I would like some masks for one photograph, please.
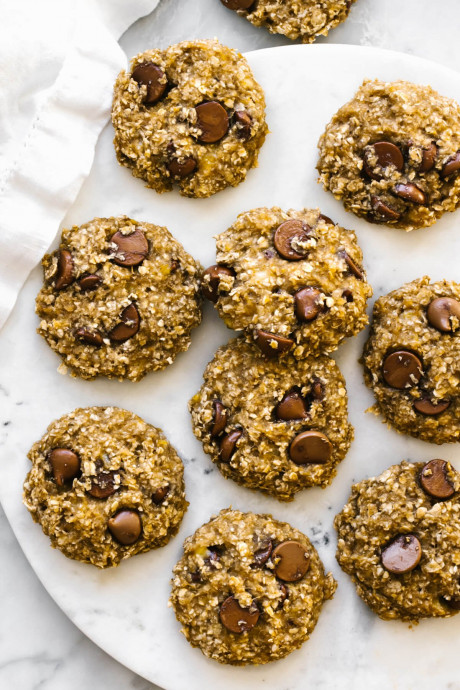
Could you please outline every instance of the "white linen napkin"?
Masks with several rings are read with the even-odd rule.
[[[0,328],[5,322],[29,273],[37,264],[54,238],[65,214],[75,199],[92,163],[97,139],[110,114],[113,83],[118,73],[126,64],[126,57],[117,42],[121,34],[138,18],[152,11],[160,0],[22,0],[13,4],[2,0],[2,19],[0,30]]]

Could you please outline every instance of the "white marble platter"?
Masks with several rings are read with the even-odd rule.
[[[222,478],[193,436],[186,402],[200,386],[202,372],[218,345],[232,337],[209,305],[205,307],[203,324],[194,332],[190,349],[165,371],[147,376],[142,382],[80,381],[58,374],[59,360],[35,332],[34,298],[42,281],[39,267],[32,273],[0,338],[0,428],[2,448],[0,467],[0,498],[13,529],[38,577],[71,620],[103,649],[134,671],[168,690],[228,690],[236,685],[239,689],[300,690],[309,687],[346,690],[353,688],[408,690],[416,677],[418,690],[458,686],[458,646],[460,618],[426,621],[415,627],[381,621],[366,608],[334,560],[335,536],[331,521],[347,499],[351,482],[378,473],[400,459],[425,460],[440,456],[453,462],[460,470],[460,458],[457,445],[438,447],[398,435],[365,411],[373,399],[363,384],[359,358],[366,333],[343,344],[335,356],[346,378],[356,439],[329,489],[304,491],[289,505],[241,488]],[[91,174],[63,225],[83,223],[93,217],[125,213],[137,219],[165,225],[204,266],[214,262],[214,236],[228,227],[239,212],[258,206],[315,207],[358,234],[375,297],[421,275],[460,280],[460,211],[443,218],[433,228],[408,234],[366,223],[348,213],[316,183],[317,140],[334,111],[351,97],[364,78],[405,79],[430,84],[443,94],[460,100],[460,75],[438,64],[401,54],[368,48],[336,45],[276,47],[247,54],[267,97],[267,118],[271,132],[261,152],[258,170],[252,171],[244,184],[205,200],[184,199],[175,192],[159,196],[116,164],[110,125],[102,132]],[[124,406],[163,429],[184,460],[189,508],[178,536],[165,548],[132,559],[113,570],[103,571],[71,561],[52,548],[21,502],[22,483],[29,466],[26,454],[32,444],[43,434],[49,422],[76,407],[105,404]],[[167,604],[171,569],[180,555],[182,540],[213,514],[230,505],[243,510],[269,512],[303,530],[316,545],[327,569],[331,569],[340,583],[336,595],[325,607],[313,636],[303,648],[282,661],[259,668],[236,668],[217,665],[189,646]]]

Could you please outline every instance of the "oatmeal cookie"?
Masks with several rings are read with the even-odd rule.
[[[207,197],[229,186],[236,186],[244,180],[248,171],[257,165],[257,157],[268,130],[265,121],[265,101],[263,91],[254,78],[246,59],[236,51],[220,44],[215,40],[197,40],[174,45],[165,50],[149,50],[133,58],[129,72],[122,71],[115,82],[112,117],[115,134],[114,144],[118,161],[131,169],[133,175],[146,181],[147,185],[159,192],[170,191],[175,184],[185,197]]]
[[[319,36],[326,36],[331,30],[346,19],[355,0],[219,0],[228,9],[235,11],[256,26],[262,26],[274,34],[282,34],[293,40],[300,40],[304,43],[311,43]]]
[[[189,403],[194,433],[223,475],[249,488],[260,490],[282,500],[291,500],[298,491],[311,486],[327,486],[336,474],[337,465],[345,456],[353,438],[353,427],[348,423],[346,384],[335,362],[326,356],[304,358],[298,361],[289,355],[279,360],[269,361],[252,345],[239,338],[220,348],[204,372],[204,385]]]
[[[335,524],[338,534],[337,560],[344,571],[351,576],[359,595],[377,615],[386,620],[395,619],[415,622],[422,618],[452,616],[460,611],[460,475],[443,459],[434,459],[425,464],[405,462],[392,466],[379,476],[362,481],[352,487],[352,493],[342,512],[335,517]]]
[[[191,330],[201,322],[201,297],[199,291],[200,266],[172,236],[166,228],[135,221],[125,217],[112,218],[96,218],[88,223],[63,231],[59,250],[43,258],[45,282],[36,300],[36,310],[41,320],[38,331],[62,358],[65,372],[68,366],[72,375],[90,379],[99,375],[111,378],[140,380],[147,372],[164,368],[173,361],[177,354],[189,348]]]
[[[363,353],[365,383],[373,390],[377,403],[370,411],[382,415],[387,423],[402,432],[433,443],[459,442],[460,435],[460,284],[447,281],[433,283],[425,276],[379,298],[375,304],[370,334]]]
[[[317,167],[324,187],[342,201],[346,209],[372,222],[382,223],[409,231],[418,228],[430,226],[446,212],[455,210],[460,203],[460,106],[453,100],[442,96],[430,87],[403,81],[387,83],[376,80],[364,82],[352,100],[341,108],[334,116],[319,141],[320,159]]]
[[[203,295],[215,303],[221,317],[229,328],[246,331],[247,340],[254,341],[266,356],[277,356],[290,351],[297,359],[312,354],[323,354],[335,350],[343,339],[360,331],[367,323],[366,302],[372,291],[362,267],[363,257],[354,232],[345,230],[315,209],[291,210],[286,212],[275,208],[259,208],[240,214],[233,225],[217,237],[217,264],[204,271],[202,287]]]
[[[76,410],[52,423],[43,438],[34,445],[28,455],[33,465],[24,483],[24,502],[35,522],[40,524],[44,533],[50,537],[52,546],[61,550],[67,557],[103,568],[118,565],[121,560],[166,544],[177,531],[188,504],[185,499],[182,461],[159,429],[153,427],[131,412],[116,407],[91,407]]]
[[[234,665],[263,664],[284,657],[302,645],[310,636],[316,624],[324,601],[332,597],[337,585],[330,572],[327,575],[315,549],[306,536],[286,523],[276,520],[269,515],[260,515],[228,509],[223,511],[185,540],[183,556],[173,570],[171,603],[187,640],[206,655],[220,662]]]

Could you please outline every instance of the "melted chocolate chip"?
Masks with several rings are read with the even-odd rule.
[[[255,336],[255,343],[264,354],[269,357],[276,357],[288,352],[294,345],[294,340],[266,331],[258,330]]]
[[[280,256],[285,259],[291,261],[297,261],[305,258],[309,251],[309,247],[304,246],[310,238],[312,229],[304,222],[298,219],[290,219],[279,225],[274,234],[274,246]]]
[[[121,485],[115,483],[115,477],[117,473],[114,471],[101,471],[92,480],[91,488],[87,491],[93,498],[103,499],[112,495],[119,489]]]
[[[441,414],[449,408],[451,403],[450,401],[438,400],[434,402],[428,398],[422,398],[413,402],[413,408],[418,412],[426,416],[436,416]]]
[[[460,301],[453,298],[445,297],[433,299],[427,308],[427,318],[430,325],[442,332],[450,333],[456,331],[460,326]]]
[[[321,291],[312,287],[303,287],[294,294],[294,299],[295,313],[298,320],[302,322],[308,322],[314,320],[323,310],[323,306],[320,301],[321,295]]]
[[[136,306],[132,303],[122,310],[122,312],[120,316],[121,322],[116,325],[108,334],[110,339],[115,342],[124,342],[134,336],[139,331],[140,323],[140,316]]]
[[[418,187],[412,183],[397,183],[394,188],[394,193],[399,197],[406,201],[421,205],[426,204],[426,196],[424,192]]]
[[[122,509],[108,520],[108,528],[114,539],[122,545],[133,545],[139,538],[142,531],[142,524],[140,516],[136,510],[128,509]]]
[[[124,234],[119,230],[110,238],[110,243],[116,245],[116,250],[113,259],[114,263],[124,267],[132,267],[137,266],[142,263],[147,256],[149,250],[147,240],[143,231],[137,228],[131,234]]]
[[[304,577],[310,567],[310,558],[307,550],[299,542],[292,540],[281,542],[274,550],[272,556],[272,560],[274,564],[274,570],[277,577],[286,582],[296,582]]]
[[[220,606],[219,616],[222,623],[229,631],[237,634],[249,631],[255,626],[260,616],[260,612],[254,601],[249,608],[242,608],[234,596],[228,596]]]
[[[451,156],[444,164],[441,171],[441,177],[446,178],[453,174],[457,174],[460,170],[460,150],[458,152]]]
[[[66,287],[72,283],[74,279],[73,276],[73,261],[71,252],[65,249],[61,249],[58,253],[58,257],[57,270],[55,284],[55,289],[60,290]]]
[[[202,143],[214,143],[220,140],[226,135],[229,128],[229,119],[226,110],[221,104],[216,101],[207,101],[195,107],[197,119],[196,125],[201,131],[197,138]]]
[[[241,437],[244,432],[240,429],[234,429],[222,437],[220,444],[220,452],[219,457],[221,462],[228,463],[236,450],[236,446],[237,442]]]
[[[309,416],[306,403],[300,392],[300,389],[294,387],[286,393],[280,402],[275,406],[275,415],[278,420],[288,421],[295,420],[305,419]]]
[[[454,487],[449,479],[447,472],[450,467],[449,463],[441,459],[433,459],[424,465],[419,476],[420,484],[425,492],[434,498],[442,500],[448,499],[454,495],[455,491]]]
[[[399,212],[392,208],[384,202],[377,196],[373,195],[371,198],[371,206],[375,214],[382,219],[390,221],[399,219],[401,215]]]
[[[211,432],[211,438],[214,438],[218,436],[224,431],[227,420],[227,411],[222,402],[218,400],[213,400],[213,408],[214,412],[212,425]]]
[[[363,168],[366,174],[372,179],[378,180],[382,178],[382,173],[377,169],[392,166],[397,170],[402,171],[404,164],[404,159],[400,148],[391,142],[381,141],[368,146],[365,150],[363,158]],[[378,168],[375,169],[371,161],[375,157]]]
[[[96,274],[85,274],[79,278],[78,283],[82,291],[88,291],[98,288],[102,281],[101,277]]]
[[[161,505],[169,493],[171,488],[169,484],[167,484],[157,489],[156,489],[152,495],[152,502],[156,505]]]
[[[403,574],[412,571],[419,563],[421,559],[422,551],[420,542],[416,536],[412,534],[405,534],[398,536],[383,549],[381,555],[381,561],[384,568],[388,571],[394,574]]]
[[[331,443],[326,435],[318,431],[313,430],[309,430],[300,433],[294,438],[289,447],[289,457],[296,465],[315,464],[325,464],[330,460],[333,448]]]
[[[151,62],[145,62],[136,66],[132,73],[132,77],[140,86],[145,85],[148,89],[143,101],[147,105],[153,105],[161,99],[165,92],[168,85],[168,82],[164,71],[157,65]]]
[[[235,273],[233,269],[227,267],[222,265],[217,264],[212,266],[211,266],[204,271],[201,283],[201,290],[203,297],[216,304],[220,294],[220,279],[227,276],[235,277]]]
[[[386,356],[383,365],[383,377],[385,381],[389,386],[400,390],[417,385],[423,373],[422,363],[418,356],[409,351],[403,350],[398,350]]]
[[[99,347],[103,345],[103,337],[101,333],[97,330],[84,328],[83,327],[78,329],[75,333],[76,337],[81,341],[92,346]]]
[[[65,448],[56,448],[51,450],[47,457],[51,465],[53,476],[57,485],[60,487],[64,487],[64,485],[74,479],[80,473],[80,461],[78,455],[72,450]]]

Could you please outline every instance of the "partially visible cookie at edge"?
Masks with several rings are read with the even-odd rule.
[[[265,120],[265,100],[263,90],[255,79],[246,59],[237,51],[222,45],[216,40],[183,41],[164,50],[157,49],[145,51],[132,59],[129,71],[122,71],[115,82],[112,117],[115,134],[114,144],[118,161],[158,192],[170,191],[174,185],[178,186],[180,193],[189,197],[207,197],[229,186],[236,186],[244,180],[248,171],[257,165],[257,157],[268,130]]]
[[[122,216],[117,218],[96,218],[85,224],[63,230],[59,250],[43,257],[44,284],[37,297],[36,310],[41,320],[38,331],[64,362],[59,371],[88,379],[103,376],[111,378],[139,380],[148,372],[161,369],[172,363],[177,354],[189,348],[191,330],[201,322],[200,266],[166,228]]]
[[[317,552],[307,537],[298,530],[267,515],[260,515],[228,509],[222,511],[185,540],[183,556],[176,565],[173,572],[171,603],[185,636],[193,647],[199,647],[203,654],[221,663],[234,665],[263,664],[282,658],[301,646],[310,636],[316,624],[324,602],[332,597],[337,585],[331,573],[326,573]]]
[[[379,476],[364,480],[354,485],[347,503],[334,520],[338,535],[337,560],[344,571],[351,576],[359,595],[372,610],[384,620],[398,619],[411,622],[430,617],[451,617],[460,611],[460,474],[447,462],[438,458],[425,463],[411,463],[404,461],[400,464],[391,466]]]
[[[355,335],[367,325],[366,303],[372,292],[363,267],[363,257],[354,232],[344,229],[316,209],[290,210],[284,211],[278,207],[268,208],[262,207],[240,214],[229,229],[217,236],[217,264],[208,268],[203,274],[202,291],[204,296],[214,302],[221,317],[229,328],[245,331],[247,339],[254,342],[267,357],[277,357],[289,352],[299,359],[312,354],[320,354],[333,352],[345,337]]]
[[[29,453],[32,467],[24,483],[24,502],[34,520],[50,538],[52,546],[61,550],[67,557],[103,568],[117,565],[126,558],[165,545],[177,531],[188,504],[185,498],[182,461],[161,431],[127,410],[113,407],[90,407],[75,410],[50,424],[43,438],[34,445]]]
[[[326,356],[296,360],[290,355],[278,360],[268,361],[255,346],[240,338],[233,340],[218,350],[204,372],[204,382],[200,390],[189,402],[194,433],[223,475],[248,488],[259,490],[281,500],[292,500],[297,492],[312,486],[327,487],[336,473],[338,464],[344,459],[353,438],[353,428],[348,420],[346,384],[335,361]]]
[[[460,435],[460,284],[447,280],[431,283],[428,276],[415,280],[379,298],[375,303],[369,337],[364,349],[363,358],[365,382],[375,395],[376,401],[372,411],[383,416],[387,423],[401,432],[434,443],[459,442]]]
[[[404,81],[386,82],[369,80],[364,82],[350,102],[341,107],[327,126],[318,143],[320,154],[318,168],[323,186],[342,202],[347,210],[374,223],[382,223],[409,231],[431,225],[445,213],[455,211],[460,204],[460,106],[453,100],[439,94],[430,87]]]
[[[256,26],[262,26],[272,33],[284,35],[292,40],[300,40],[304,43],[311,43],[319,36],[326,36],[330,31],[347,18],[352,5],[357,0],[219,0],[225,7],[236,12]]]

